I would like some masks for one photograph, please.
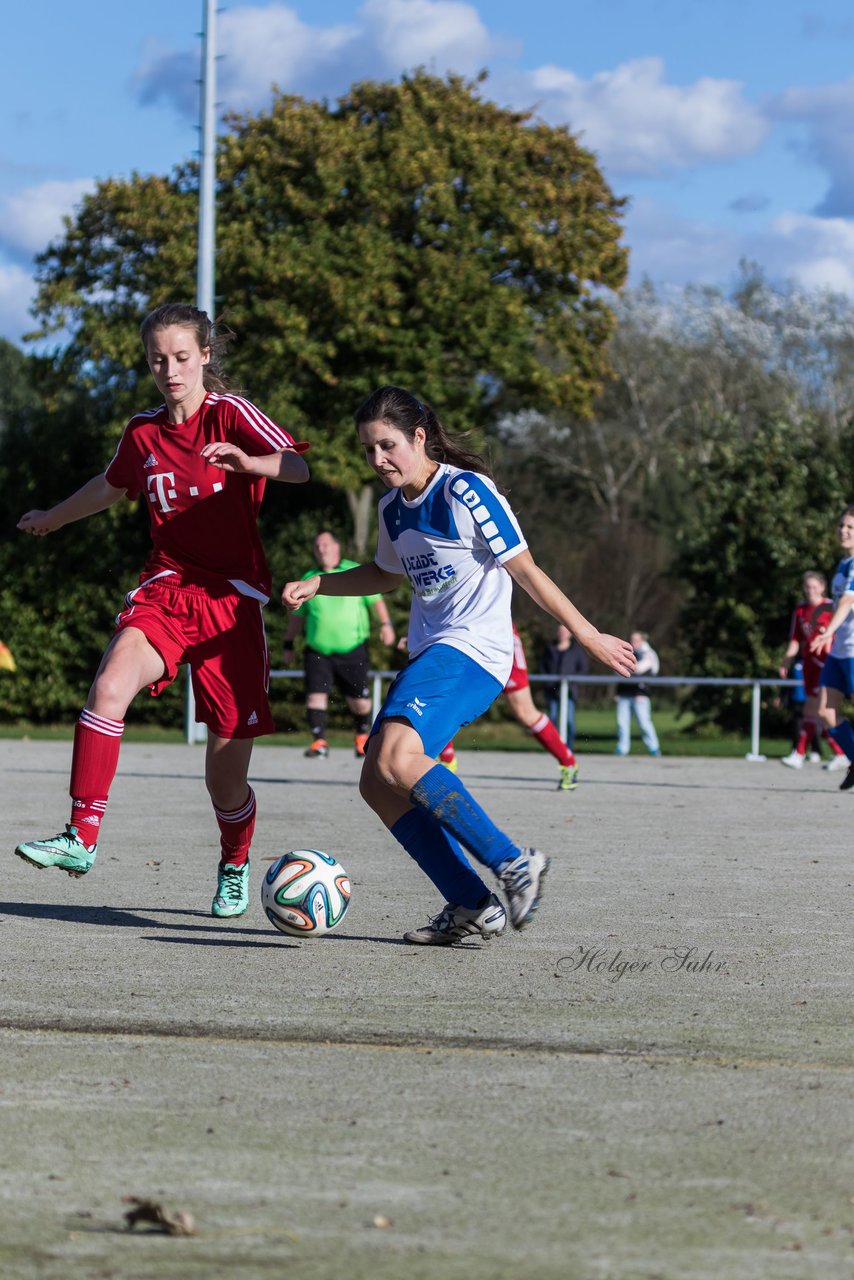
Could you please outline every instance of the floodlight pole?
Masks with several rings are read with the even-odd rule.
[[[200,114],[200,163],[198,213],[198,240],[196,305],[213,320],[215,316],[215,203],[216,155],[216,0],[203,0]],[[204,742],[207,737],[206,727],[195,721],[195,700],[191,682],[188,678],[185,711],[185,727],[187,742]]]

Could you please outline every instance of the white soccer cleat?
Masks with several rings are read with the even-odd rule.
[[[409,931],[403,935],[405,941],[416,944],[449,946],[475,936],[488,940],[499,937],[503,934],[507,919],[505,909],[495,894],[490,894],[485,902],[470,910],[458,904],[446,904],[441,911],[422,928]]]
[[[823,769],[830,772],[843,770],[848,768],[849,764],[848,758],[844,755],[834,755],[832,759],[822,765]]]
[[[781,758],[781,763],[786,766],[795,769],[802,769],[806,757],[793,750],[788,756]]]
[[[510,921],[514,929],[522,929],[530,923],[539,905],[542,893],[543,882],[551,862],[541,851],[534,848],[523,848],[519,856],[503,865],[498,872],[499,880],[507,898],[510,914]]]

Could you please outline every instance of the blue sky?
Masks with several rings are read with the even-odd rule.
[[[840,0],[520,0],[296,0],[290,3],[232,2],[219,12],[219,96],[224,106],[253,111],[268,105],[273,80],[285,91],[332,99],[357,78],[393,78],[421,63],[438,73],[490,71],[484,92],[504,105],[532,108],[551,124],[567,124],[594,150],[614,191],[630,199],[625,228],[634,284],[645,275],[662,284],[732,283],[742,256],[758,261],[773,280],[854,293],[854,8]],[[32,257],[62,231],[62,220],[97,179],[169,171],[197,149],[200,0],[146,0],[145,4],[49,1],[20,7],[0,51],[0,334],[16,342],[31,325]]]

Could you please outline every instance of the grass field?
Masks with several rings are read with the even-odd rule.
[[[743,734],[716,734],[694,728],[691,718],[665,707],[655,711],[654,718],[664,755],[677,756],[736,757],[746,755],[750,749],[748,725]],[[541,748],[513,722],[483,720],[460,732],[456,740],[459,750],[537,751]],[[582,708],[578,714],[576,744],[576,754],[611,754],[614,750],[616,737],[615,714],[611,708]],[[72,725],[45,726],[17,725],[0,725],[0,737],[43,741],[72,739]],[[174,743],[184,741],[183,728],[168,729],[151,726],[134,726],[131,721],[126,728],[124,740],[129,742]],[[296,731],[258,739],[258,746],[270,745],[305,746],[310,739],[307,731]],[[763,736],[760,743],[761,752],[771,757],[785,755],[792,747],[787,737]],[[329,743],[333,748],[348,748],[353,736],[345,731],[330,730]],[[632,754],[646,754],[636,730],[632,742]]]

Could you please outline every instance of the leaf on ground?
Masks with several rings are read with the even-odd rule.
[[[138,1224],[145,1224],[165,1234],[189,1236],[198,1234],[195,1221],[191,1214],[185,1211],[168,1212],[157,1201],[130,1195],[122,1196],[123,1202],[134,1206],[124,1214],[127,1230],[131,1230]]]

